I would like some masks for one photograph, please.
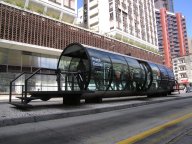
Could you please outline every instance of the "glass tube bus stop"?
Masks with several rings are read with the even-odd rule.
[[[58,62],[57,69],[53,70],[56,78],[55,80],[57,84],[57,89],[48,91],[32,91],[28,90],[28,83],[30,79],[41,71],[41,69],[37,70],[27,78],[26,77],[22,92],[22,96],[17,98],[21,99],[22,103],[26,104],[35,99],[40,99],[44,101],[51,99],[49,98],[62,97],[63,99],[63,103],[75,103],[75,104],[79,103],[81,99],[85,99],[85,102],[102,102],[102,98],[119,97],[133,96],[142,95],[146,95],[150,97],[157,96],[165,96],[171,92],[175,83],[173,72],[165,66],[125,55],[108,51],[106,50],[76,43],[72,43],[65,48],[61,54]],[[12,102],[11,98],[12,94],[11,90],[15,79],[10,84],[10,102]],[[17,104],[13,103],[12,104],[17,106]]]

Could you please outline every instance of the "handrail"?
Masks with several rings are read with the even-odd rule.
[[[10,89],[9,98],[9,102],[13,101],[12,100],[12,86],[13,82],[17,80],[19,78],[27,72],[24,72],[19,75],[14,79],[10,82]]]
[[[67,85],[68,81],[67,80],[67,76],[70,75],[72,76],[72,87],[71,85],[73,91],[74,89],[74,80],[75,74],[79,74],[79,72],[72,72],[62,71],[62,74],[60,71],[59,75],[64,79],[65,79],[65,89],[67,92]],[[58,88],[59,86],[59,90],[61,90],[61,86],[59,84]],[[67,75],[64,77],[63,74]]]
[[[67,71],[60,71],[58,79],[59,77],[60,79],[60,75],[64,80],[65,78],[65,89],[67,92],[67,85],[68,81],[67,78],[68,76],[72,76],[71,83],[71,89],[73,92],[74,88],[74,85],[75,87],[74,82],[76,77],[79,76],[81,83],[85,82],[83,79],[82,75],[81,74],[87,73],[90,71],[71,71],[73,72]],[[58,89],[61,90],[61,87],[59,83],[61,82],[57,81],[59,82],[58,85]],[[82,88],[80,87],[81,90],[85,88]],[[63,75],[64,73],[65,77]]]
[[[25,95],[24,95],[26,100],[27,97],[27,90],[28,84],[28,80],[31,78],[40,71],[43,70],[52,70],[56,71],[56,69],[46,68],[39,68],[39,69],[32,73],[29,77],[25,79],[25,93],[24,91]]]
[[[32,72],[32,76],[31,74],[28,78],[25,79],[25,95],[24,95],[26,99],[27,97],[27,86],[28,80],[32,77],[38,72],[42,69],[40,68],[37,70],[33,73]]]

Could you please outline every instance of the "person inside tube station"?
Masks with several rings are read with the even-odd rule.
[[[78,84],[80,88],[80,90],[83,90],[85,87],[86,80],[86,76],[85,71],[86,73],[86,67],[82,59],[80,59],[79,64],[77,66],[77,73],[78,71],[77,78]]]
[[[117,70],[116,72],[115,70],[115,84],[116,90],[119,90],[121,81],[121,72]]]

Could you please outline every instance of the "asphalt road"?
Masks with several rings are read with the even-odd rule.
[[[89,115],[47,121],[10,126],[0,128],[0,144],[98,144],[129,143],[134,142],[137,144],[182,144],[192,144],[192,99],[183,99],[185,100],[170,101],[168,102],[152,104],[148,105],[121,110]],[[136,139],[135,141],[131,141],[131,139]]]

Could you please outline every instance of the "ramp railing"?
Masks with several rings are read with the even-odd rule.
[[[10,87],[9,98],[9,102],[12,102],[12,91],[13,83],[18,79],[25,74],[27,73],[25,72],[24,72],[19,75],[14,79],[10,82]],[[24,85],[16,85],[18,86],[22,86],[22,97],[23,95],[23,89]]]
[[[42,70],[50,70],[55,72],[54,76],[55,74],[56,76],[56,69],[44,68],[40,68],[38,69],[34,72],[27,78],[25,79],[24,86],[25,84],[24,91],[24,98],[26,99],[27,98],[28,90],[28,82],[31,78],[37,74],[40,74],[38,73]],[[45,73],[39,73],[43,75]]]

